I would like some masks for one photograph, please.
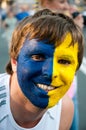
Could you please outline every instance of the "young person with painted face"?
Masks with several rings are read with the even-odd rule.
[[[81,64],[83,55],[83,37],[80,29],[72,20],[72,19],[67,16],[61,14],[57,14],[47,9],[38,11],[35,15],[28,17],[21,21],[14,31],[11,42],[9,52],[10,56],[10,60],[6,68],[7,73],[3,74],[0,74],[0,129],[3,130],[61,130],[69,130],[71,125],[73,116],[74,108],[73,103],[69,97],[64,96],[70,87],[75,74],[79,68]]]

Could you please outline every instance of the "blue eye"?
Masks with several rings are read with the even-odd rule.
[[[69,60],[61,59],[57,61],[59,62],[57,63],[67,65],[71,64],[71,62]]]
[[[45,57],[41,54],[35,54],[30,57],[35,61],[44,61],[45,59]]]

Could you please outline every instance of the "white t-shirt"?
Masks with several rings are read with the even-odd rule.
[[[10,75],[9,75],[5,73],[4,74],[0,74],[0,130],[59,130],[60,119],[61,113],[61,108],[62,100],[60,100],[58,104],[51,108],[47,110],[40,121],[35,127],[31,128],[23,128],[18,125],[15,121],[12,115],[10,108],[10,98],[9,85]]]

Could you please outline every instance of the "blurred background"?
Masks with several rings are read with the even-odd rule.
[[[36,0],[0,0],[0,73],[6,72],[5,71],[5,67],[7,62],[9,58],[8,53],[8,49],[9,47],[12,34],[13,31],[18,22],[23,18],[29,15],[33,15],[35,11],[37,11],[39,7],[38,6],[38,1]],[[85,44],[84,49],[84,55],[83,62],[78,73],[77,72],[78,86],[78,97],[79,115],[79,124],[80,130],[86,130],[86,114],[85,116],[86,110],[86,106],[85,102],[86,98],[86,0],[70,0],[70,3],[77,6],[80,12],[83,16],[84,20],[84,25],[83,32]]]

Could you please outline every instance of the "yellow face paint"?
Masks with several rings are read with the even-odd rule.
[[[68,33],[65,38],[61,45],[60,45],[57,47],[55,49],[53,61],[53,70],[52,81],[51,86],[55,87],[55,89],[51,91],[48,92],[49,99],[48,108],[52,107],[53,106],[58,103],[58,102],[64,95],[68,90],[73,80],[76,70],[76,69],[78,65],[78,57],[77,59],[78,51],[78,43],[75,43],[73,47],[72,44],[70,47],[70,44],[72,40],[71,34],[69,33]]]

